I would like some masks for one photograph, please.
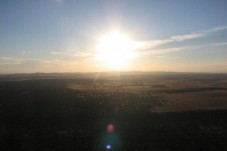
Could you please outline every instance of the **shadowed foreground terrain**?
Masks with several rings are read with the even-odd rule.
[[[105,144],[111,138],[112,150],[139,151],[195,150],[227,150],[227,83],[227,74],[197,74],[175,73],[123,73],[120,75],[105,73],[97,79],[95,74],[33,74],[11,75],[2,75],[0,83],[0,150],[48,151],[95,150],[105,150]],[[114,133],[109,138],[105,132],[106,124],[112,123],[115,127]]]

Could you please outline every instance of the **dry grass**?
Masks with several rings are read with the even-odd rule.
[[[155,112],[177,112],[195,110],[210,110],[223,109],[227,109],[227,80],[205,80],[186,79],[188,80],[182,79],[159,79],[155,80],[151,79],[147,79],[141,82],[135,81],[108,81],[100,83],[94,83],[83,85],[85,84],[71,83],[66,86],[71,89],[80,91],[85,92],[90,92],[113,93],[128,93],[141,94],[145,92],[153,93],[154,94],[163,97],[166,103],[162,106],[153,110]]]

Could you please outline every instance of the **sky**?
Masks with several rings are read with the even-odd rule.
[[[45,72],[93,72],[116,70],[105,65],[105,62],[96,59],[98,39],[104,35],[115,29],[129,36],[134,42],[140,46],[134,50],[136,54],[133,58],[131,58],[121,70],[126,71],[162,71],[197,72],[227,72],[227,0],[167,0],[67,0],[0,0],[0,73],[22,73]]]

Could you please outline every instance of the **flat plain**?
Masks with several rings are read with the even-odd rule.
[[[144,72],[127,72],[117,73],[70,73],[60,74],[56,73],[50,74],[39,73],[33,74],[0,75],[0,149],[3,150],[66,150],[106,150],[105,146],[109,140],[103,140],[106,125],[111,123],[115,126],[114,136],[116,136],[117,143],[112,142],[112,150],[126,150],[130,151],[145,150],[163,150],[227,150],[227,132],[227,74],[194,73]]]

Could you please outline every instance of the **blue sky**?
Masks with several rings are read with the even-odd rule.
[[[97,42],[97,38],[115,28],[131,36],[133,40],[142,46],[136,50],[138,55],[134,58],[130,64],[125,70],[152,71],[174,71],[197,72],[227,72],[227,1],[223,0],[213,1],[215,0],[169,0],[167,1],[161,0],[61,0],[0,0],[0,73],[37,72],[89,72],[105,70],[112,70],[106,68],[101,64],[95,60],[95,46]]]

